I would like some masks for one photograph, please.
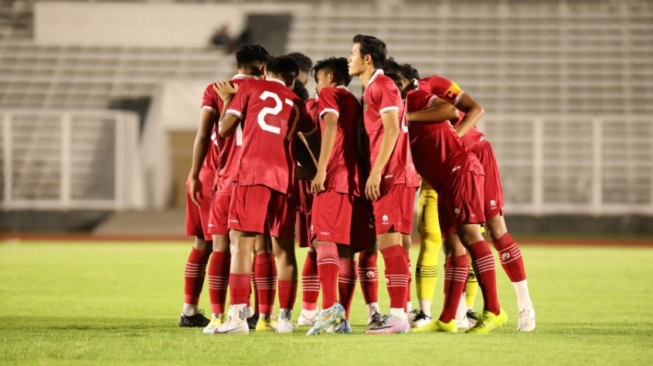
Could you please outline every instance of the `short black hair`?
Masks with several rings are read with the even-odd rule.
[[[299,70],[304,72],[309,73],[313,64],[313,61],[309,57],[304,54],[297,52],[292,52],[294,53],[289,53],[287,56],[291,57],[297,64],[299,68]]]
[[[280,56],[274,56],[270,57],[267,63],[267,73],[274,73],[280,75],[284,78],[296,78],[299,73],[299,68],[296,62],[290,57],[286,55]]]
[[[304,101],[306,101],[310,98],[309,93],[304,84],[298,80],[295,81],[293,92],[298,96],[298,97]]]
[[[373,61],[374,67],[378,69],[383,67],[386,61],[387,51],[386,44],[382,41],[374,36],[357,34],[353,39],[353,42],[359,44],[359,49],[361,56],[370,55]]]
[[[399,90],[402,91],[403,89],[403,84],[401,78],[395,73],[389,72],[384,74],[386,75],[386,76],[393,80],[393,81]]]
[[[318,71],[322,70],[327,73],[333,73],[337,82],[348,86],[352,79],[348,71],[348,63],[346,58],[342,57],[330,57],[323,60],[318,61],[311,71],[313,75],[316,82],[317,82],[317,75]]]
[[[253,66],[254,63],[258,62],[266,64],[270,57],[270,55],[266,49],[262,46],[258,44],[254,43],[249,43],[241,46],[236,52],[236,56],[237,66],[240,68],[249,66]]]
[[[383,69],[384,73],[394,73],[401,72],[401,68],[402,66],[393,59],[395,58],[389,57],[385,62],[383,66]]]
[[[412,64],[405,64],[401,65],[400,70],[399,70],[403,76],[409,80],[411,80],[415,79],[419,80],[420,78],[418,70],[411,65]]]

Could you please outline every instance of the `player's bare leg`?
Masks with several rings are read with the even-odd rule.
[[[278,322],[277,331],[281,333],[288,333],[293,331],[292,318],[292,311],[296,298],[298,279],[298,271],[295,253],[295,245],[294,238],[280,238],[272,237],[273,248],[277,261],[278,285],[280,308],[280,312]]]
[[[503,215],[498,214],[488,220],[486,224],[494,246],[498,252],[500,261],[502,266],[512,283],[516,292],[519,311],[518,314],[518,325],[517,330],[522,331],[529,332],[535,329],[535,313],[529,293],[524,263],[521,251],[518,245],[508,232]]]
[[[209,324],[210,320],[200,313],[199,306],[199,298],[205,278],[206,268],[211,252],[211,241],[207,241],[200,237],[195,237],[195,241],[186,264],[184,274],[185,279],[184,294],[184,301],[180,318],[178,323],[180,327],[204,327]]]
[[[217,328],[215,333],[220,334],[245,334],[249,333],[249,328],[246,321],[247,317],[247,300],[249,296],[251,284],[251,265],[252,260],[251,253],[253,249],[256,235],[255,233],[231,230],[230,235],[231,243],[230,248],[231,252],[230,275],[229,279],[230,305],[227,321]]]
[[[386,270],[386,281],[390,298],[390,314],[383,319],[377,326],[364,331],[368,334],[406,333],[410,328],[405,311],[407,286],[408,280],[408,266],[405,258],[404,249],[402,243],[402,234],[394,231],[376,235],[377,245],[384,258]]]

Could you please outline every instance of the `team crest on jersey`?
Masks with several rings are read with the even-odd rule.
[[[387,224],[389,220],[389,219],[387,215],[383,215],[382,218],[383,224]]]
[[[497,207],[496,202],[495,200],[491,200],[490,203],[490,205],[492,209],[496,209]]]
[[[367,112],[368,110],[368,108],[369,104],[367,100],[364,100],[364,112]]]
[[[454,211],[455,214],[458,218],[461,214],[461,210],[459,208],[455,208]]]

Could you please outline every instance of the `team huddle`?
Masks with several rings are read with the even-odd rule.
[[[332,57],[315,63],[300,53],[272,57],[260,44],[243,45],[236,53],[237,73],[231,80],[209,84],[203,95],[200,123],[193,149],[193,161],[187,185],[186,233],[196,239],[185,268],[185,296],[179,326],[204,328],[206,334],[247,334],[251,330],[290,333],[297,327],[308,326],[307,335],[352,332],[349,317],[358,278],[368,312],[366,334],[389,334],[410,332],[458,332],[484,334],[504,325],[508,318],[497,297],[495,260],[482,232],[487,231],[517,294],[519,332],[535,329],[535,314],[529,294],[521,251],[508,232],[503,217],[503,200],[499,172],[492,147],[475,125],[484,112],[480,105],[454,82],[436,75],[421,79],[415,67],[387,58],[386,43],[370,35],[355,35],[349,59]],[[421,240],[415,275],[419,309],[411,309],[412,274],[409,254],[415,194],[420,187],[418,224]],[[445,252],[444,303],[439,317],[431,316],[431,307],[438,271],[438,253],[442,246]],[[309,248],[302,272],[302,309],[295,324],[291,316],[297,295],[299,271],[295,253],[297,230],[299,246]],[[381,252],[385,265],[385,281],[390,299],[390,311],[382,316],[378,301],[377,252]],[[207,270],[212,319],[201,314],[197,305]],[[359,77],[364,89],[361,102],[347,88],[353,77]],[[315,78],[317,95],[312,99],[304,87],[310,74]],[[485,304],[479,314],[472,310],[478,286]],[[277,317],[272,316],[277,291],[280,311]],[[227,310],[225,302],[228,289],[231,300]],[[321,308],[317,303],[321,291]]]

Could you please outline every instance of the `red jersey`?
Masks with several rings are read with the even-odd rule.
[[[217,133],[216,126],[220,116],[218,102],[220,99],[213,89],[213,82],[205,88],[202,99],[201,109],[207,109],[214,112],[212,120],[211,143],[209,146],[206,157],[202,163],[199,174],[199,180],[202,184],[202,192],[208,195],[212,192],[216,174],[216,169],[218,158],[218,149],[216,139]],[[187,182],[190,182],[191,174],[189,171],[188,179]]]
[[[449,121],[435,121],[431,123],[410,123],[409,128],[410,143],[416,168],[419,173],[438,193],[442,192],[444,185],[451,177],[471,170],[482,174],[483,170],[478,161],[466,147]],[[432,100],[437,96],[420,89],[408,92],[405,102],[406,112],[413,112],[428,109]]]
[[[211,137],[212,142],[205,163],[210,159],[214,166],[215,176],[214,185],[222,195],[231,192],[237,161],[242,143],[242,128],[239,126],[235,134],[225,138],[220,138],[217,132],[220,127],[216,124],[213,129]],[[202,108],[207,108],[211,109],[215,112],[216,120],[219,120],[221,114],[224,107],[224,102],[215,91],[213,82],[205,90],[202,104]],[[256,77],[241,74],[237,74],[231,78],[231,83],[239,85],[242,81]]]
[[[314,129],[314,125],[308,115],[303,101],[280,81],[275,79],[267,80],[248,80],[241,83],[240,87],[226,113],[235,115],[240,118],[243,129],[241,155],[238,164],[237,180],[239,185],[245,186],[254,185],[263,185],[281,193],[287,194],[294,179],[294,168],[296,163],[291,153],[297,131],[308,132]]]
[[[306,108],[311,118],[317,126],[319,117],[318,112],[319,112],[318,107],[319,99],[317,96],[313,98],[311,98],[305,102]]]
[[[422,79],[419,82],[419,88],[429,93],[431,93],[443,99],[453,105],[457,104],[465,92],[453,81],[434,74],[433,76]],[[462,137],[463,141],[468,148],[472,149],[484,139],[484,134],[475,126]],[[461,122],[465,115],[464,111],[459,113],[459,118],[454,125],[455,127]]]
[[[364,191],[364,182],[358,149],[358,120],[361,114],[361,107],[356,97],[344,87],[329,87],[321,89],[318,105],[320,119],[319,123],[321,134],[324,130],[324,123],[322,119],[326,113],[334,113],[338,118],[335,144],[329,161],[327,165],[326,178],[324,183],[325,187],[332,187],[337,192],[357,196],[361,196]]]
[[[381,114],[394,110],[398,112],[398,120],[403,122],[403,109],[399,90],[392,79],[384,75],[383,70],[377,69],[373,75],[363,95],[364,123],[365,130],[368,136],[369,156],[369,168],[373,167],[380,150],[384,129]],[[406,126],[402,123],[399,130],[399,136],[393,151],[382,173],[381,186],[404,184],[410,187],[419,187],[419,180],[413,162],[409,145],[408,131]]]

